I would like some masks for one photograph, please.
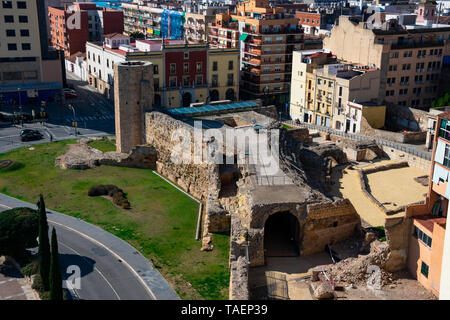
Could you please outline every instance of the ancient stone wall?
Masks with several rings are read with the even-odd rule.
[[[389,159],[397,161],[407,161],[410,166],[415,167],[422,170],[427,173],[430,171],[431,165],[431,161],[414,155],[408,153],[391,147],[386,146],[382,146],[382,148],[385,153],[389,158]]]
[[[369,137],[391,141],[401,143],[425,142],[427,134],[427,131],[393,131],[372,128],[364,117],[362,117],[360,131],[360,133],[364,135]]]
[[[153,64],[148,62],[142,62],[136,61],[134,62],[123,62],[119,63],[114,66],[114,81],[115,111],[116,143],[118,152],[129,153],[135,146],[144,144],[144,121],[143,117],[144,111],[152,109],[153,99]]]
[[[220,187],[220,182],[217,164],[209,164],[203,161],[199,164],[194,164],[194,146],[193,127],[168,115],[158,112],[145,113],[146,143],[153,146],[156,150],[158,160],[156,166],[157,171],[161,174],[177,184],[184,190],[199,199],[206,200],[209,194],[215,195],[212,198],[218,198]],[[179,157],[183,152],[190,157],[184,161]],[[188,139],[185,147],[181,142],[184,138]],[[203,143],[200,150],[203,150],[207,143]]]

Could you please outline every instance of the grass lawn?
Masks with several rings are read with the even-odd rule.
[[[116,150],[116,146],[114,142],[108,139],[104,139],[100,140],[95,140],[88,143],[89,146],[93,148],[97,149],[103,152],[117,151]]]
[[[282,125],[283,127],[284,128],[288,130],[293,129],[295,128],[288,125],[283,123]]]
[[[106,166],[102,166],[82,171],[63,170],[55,166],[55,158],[67,149],[67,144],[74,141],[63,141],[32,146],[34,150],[23,148],[0,154],[0,161],[7,159],[14,160],[13,164],[0,170],[0,192],[36,204],[39,193],[43,193],[48,208],[79,218],[99,226],[127,241],[149,259],[152,258],[157,268],[175,289],[182,299],[228,299],[229,270],[228,266],[229,242],[229,235],[214,235],[214,250],[210,252],[200,252],[201,243],[194,240],[198,210],[197,203],[154,174],[152,170]],[[99,184],[113,184],[124,190],[131,204],[132,210],[125,210],[117,208],[107,199],[100,197],[88,197],[87,192],[90,187]]]

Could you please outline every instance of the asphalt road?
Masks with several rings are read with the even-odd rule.
[[[79,289],[74,288],[70,290],[74,299],[93,300],[149,300],[153,299],[143,285],[122,261],[120,261],[104,248],[87,239],[75,232],[58,225],[49,222],[49,228],[55,227],[57,233],[62,276],[65,281],[74,272],[68,267],[74,265],[79,267],[81,274],[80,285]]]
[[[80,274],[79,288],[74,288],[69,285],[71,298],[75,300],[152,300],[153,298],[149,292],[124,263],[115,257],[107,250],[99,245],[77,233],[51,221],[51,213],[49,216],[49,232],[54,226],[57,233],[59,254],[62,276],[65,281],[69,279],[69,282],[76,283],[71,276],[75,274],[69,266],[75,266],[79,268]],[[0,205],[0,212],[9,209],[9,206],[4,205]],[[32,248],[35,253],[37,248]]]

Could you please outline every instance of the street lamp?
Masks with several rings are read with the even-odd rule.
[[[269,90],[270,90],[268,86],[265,86],[263,89],[265,104],[266,107],[268,102],[267,99],[268,101],[268,96]]]
[[[22,88],[18,87],[17,90],[18,94],[19,110],[19,117],[21,126],[23,126],[22,111],[21,98],[20,89]]]
[[[73,124],[74,126],[75,136],[77,135],[76,124],[77,126],[76,119],[75,109],[70,103],[68,106],[68,109],[73,111],[74,122]]]

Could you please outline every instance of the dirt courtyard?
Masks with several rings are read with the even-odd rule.
[[[426,175],[428,174],[414,167],[402,167],[404,168],[399,168],[376,172],[366,175],[371,194],[389,210],[398,208],[398,207],[424,200],[428,187],[416,182],[413,178]]]
[[[367,175],[368,182],[372,195],[389,209],[398,208],[399,206],[424,200],[424,195],[428,188],[413,180],[415,177],[427,175],[427,173],[413,167],[403,167],[405,168],[391,169],[372,173]],[[338,166],[334,167],[331,176],[332,181],[331,192],[334,195],[349,199],[365,224],[372,226],[383,226],[386,219],[386,214],[379,207],[369,200],[362,190],[359,177],[358,170],[387,164],[395,162],[391,160],[382,160],[372,163],[362,162],[355,165],[351,168],[346,165]],[[405,213],[401,212],[390,216],[395,217],[401,216]],[[386,203],[392,203],[391,205]]]

